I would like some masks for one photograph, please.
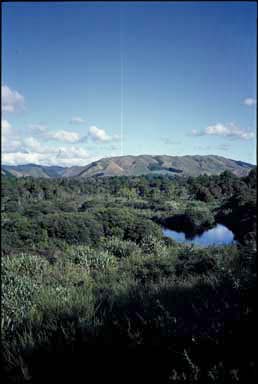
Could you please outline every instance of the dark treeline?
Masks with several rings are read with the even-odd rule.
[[[165,199],[178,197],[182,197],[187,192],[190,198],[207,202],[216,199],[224,198],[225,195],[230,196],[236,193],[247,191],[248,187],[255,188],[256,184],[256,168],[254,168],[248,176],[240,178],[231,173],[226,171],[219,175],[192,177],[152,176],[153,175],[129,177],[124,176],[116,177],[94,177],[85,179],[75,178],[59,178],[53,179],[24,177],[26,178],[2,177],[2,198],[12,201],[13,205],[5,210],[18,210],[21,200],[50,200],[65,199],[68,195],[75,194],[94,195],[109,194],[113,196],[128,197],[135,197]]]

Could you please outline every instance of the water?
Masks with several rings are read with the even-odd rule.
[[[232,231],[231,231],[225,226],[221,224],[217,224],[214,228],[205,231],[200,235],[195,235],[192,239],[186,238],[185,232],[178,232],[167,228],[163,228],[163,234],[167,237],[169,237],[180,243],[186,243],[199,245],[203,246],[216,245],[224,245],[234,243],[234,235]]]

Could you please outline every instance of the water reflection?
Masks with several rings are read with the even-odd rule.
[[[206,246],[213,245],[224,245],[234,243],[234,235],[232,231],[231,231],[225,226],[221,224],[217,224],[214,228],[208,230],[199,235],[195,235],[194,237],[190,238],[183,232],[178,232],[167,228],[163,228],[163,234],[167,237],[169,237],[181,243],[190,243],[198,245]]]

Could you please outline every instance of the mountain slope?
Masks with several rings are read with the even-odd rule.
[[[214,174],[218,174],[226,170],[230,171],[238,176],[243,176],[249,173],[249,172],[254,166],[250,164],[228,159],[218,156],[211,155],[203,156],[157,156],[142,155],[138,156],[127,156],[106,158],[90,164],[83,168],[76,176],[80,177],[99,176],[111,176],[120,175],[133,176],[145,174],[163,174],[193,176],[197,176],[205,173],[209,175]]]
[[[14,166],[2,165],[2,170],[6,171],[17,177],[27,177],[29,176],[37,178],[43,178],[60,177],[62,174],[65,168],[57,166],[44,166],[33,164],[27,164],[25,165],[20,165]]]
[[[62,167],[56,166],[43,166],[32,164],[13,166],[2,166],[2,172],[8,172],[17,177],[22,177],[26,176],[50,178],[55,177],[74,177],[87,178],[93,176],[134,176],[146,174],[164,174],[190,176],[197,176],[205,173],[208,175],[219,174],[227,170],[238,176],[242,176],[247,175],[254,165],[239,161],[229,159],[219,156],[211,155],[201,156],[197,155],[193,156],[170,156],[166,155],[160,156],[140,155],[138,156],[125,156],[105,158],[99,160],[91,163],[85,166]]]

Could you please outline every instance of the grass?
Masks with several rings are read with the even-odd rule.
[[[140,244],[113,238],[103,240],[97,248],[86,246],[70,246],[52,263],[37,255],[22,254],[14,257],[6,256],[2,258],[2,336],[5,382],[23,382],[42,383],[48,380],[61,380],[67,377],[71,380],[81,374],[90,381],[109,379],[119,383],[126,378],[136,381],[147,382],[153,379],[162,383],[178,382],[235,383],[254,374],[252,366],[253,357],[249,350],[252,343],[253,309],[252,293],[254,286],[253,261],[254,255],[250,254],[243,269],[243,250],[237,246],[213,247],[204,250],[182,245],[167,245],[165,241],[149,238]],[[244,342],[247,350],[243,356],[240,340]],[[99,368],[92,368],[96,360]],[[212,259],[212,265],[207,262]],[[248,300],[243,300],[248,295]]]

